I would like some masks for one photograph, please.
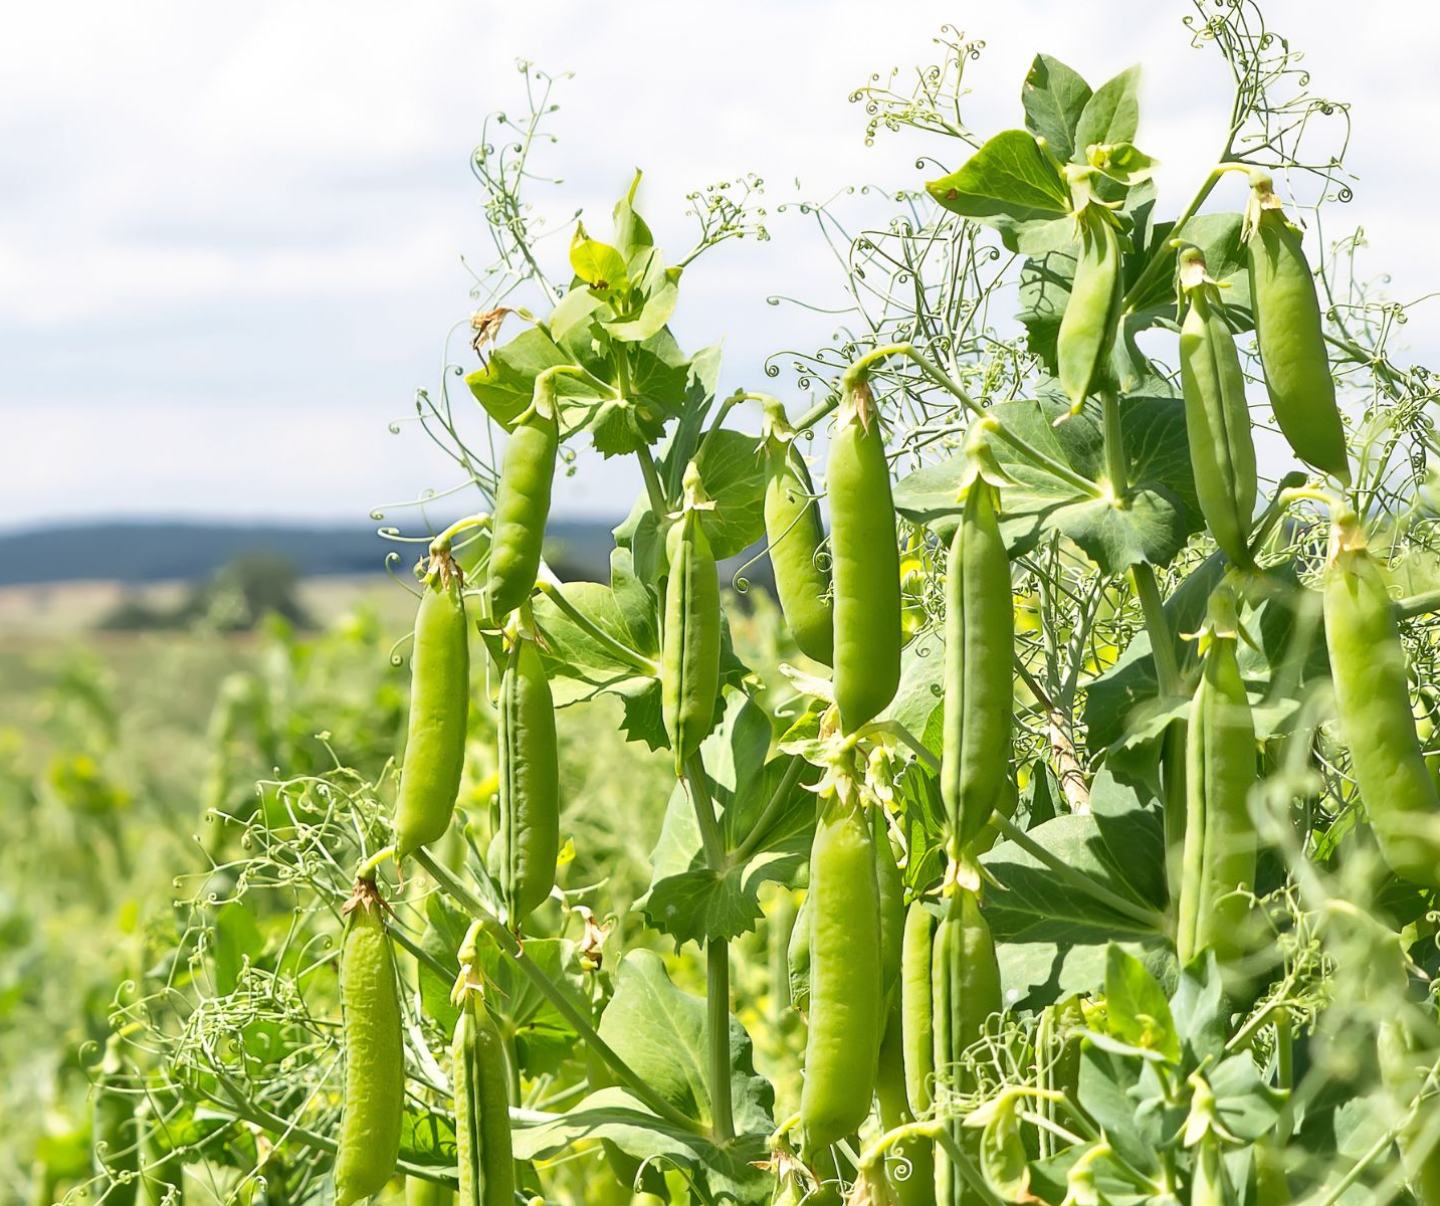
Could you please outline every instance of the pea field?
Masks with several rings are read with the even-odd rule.
[[[1232,82],[1228,125],[1195,133],[1216,156],[1181,195],[1156,187],[1157,164],[1192,151],[1151,141],[1142,105],[1168,85],[1133,68],[1099,80],[1061,46],[1039,46],[999,125],[972,126],[969,69],[985,48],[946,27],[928,60],[857,89],[858,140],[908,139],[915,170],[876,193],[890,213],[853,231],[821,205],[846,303],[821,347],[777,352],[739,389],[720,388],[724,331],[682,347],[676,317],[726,256],[770,237],[761,182],[736,180],[692,194],[693,246],[661,248],[640,172],[612,205],[541,236],[536,205],[565,202],[551,75],[524,65],[524,104],[493,120],[471,160],[494,247],[436,387],[418,393],[413,421],[464,476],[443,522],[384,520],[390,560],[367,582],[305,583],[314,627],[272,612],[244,631],[205,610],[164,632],[102,633],[78,623],[0,640],[0,1202],[100,1206],[506,1206],[627,1203],[762,1206],[1440,1205],[1440,557],[1436,371],[1413,361],[1401,333],[1415,308],[1391,299],[1343,210],[1354,191],[1344,79],[1312,79],[1295,29],[1280,37],[1251,0],[1187,4],[1175,30]],[[551,499],[581,450],[629,473],[634,495],[593,581],[560,574]]]

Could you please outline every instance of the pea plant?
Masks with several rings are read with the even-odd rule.
[[[696,245],[670,261],[639,212],[638,175],[605,230],[579,220],[549,232],[532,202],[556,81],[526,66],[527,114],[488,134],[473,159],[498,257],[475,277],[474,366],[417,399],[416,418],[485,501],[475,513],[421,540],[404,749],[374,774],[342,765],[264,784],[251,815],[227,815],[180,941],[149,982],[120,995],[96,1093],[96,1198],[355,1203],[405,1192],[407,1201],[951,1204],[1440,1202],[1436,912],[1440,851],[1432,485],[1432,373],[1396,358],[1405,308],[1384,301],[1357,272],[1362,238],[1322,239],[1322,220],[1348,199],[1346,106],[1312,94],[1298,55],[1250,3],[1195,6],[1188,35],[1229,67],[1234,94],[1214,165],[1173,217],[1164,217],[1141,131],[1137,69],[1098,85],[1043,53],[1022,82],[1015,129],[976,133],[961,118],[966,74],[983,47],[947,30],[912,93],[879,76],[859,91],[868,138],[917,137],[923,185],[886,194],[890,221],[850,231],[843,199],[767,213],[752,177],[695,194]],[[813,222],[837,250],[846,305],[830,347],[774,355],[758,388],[720,394],[718,351],[684,352],[669,327],[697,259],[781,220]],[[628,899],[574,826],[595,801],[567,798],[560,760],[578,715],[613,707],[612,743],[657,752],[669,790],[642,895]],[[584,443],[634,464],[640,497],[614,533],[608,582],[560,581],[543,557],[552,484]],[[750,583],[717,568],[763,541],[782,619],[774,658],[746,630]],[[474,399],[503,450],[476,448]],[[623,787],[602,805],[618,819],[640,807]]]

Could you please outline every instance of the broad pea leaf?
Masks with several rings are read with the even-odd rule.
[[[624,292],[629,285],[625,259],[616,248],[589,238],[582,223],[577,223],[569,251],[570,264],[577,278],[596,293],[613,295]]]
[[[1091,95],[1077,121],[1072,158],[1077,162],[1085,162],[1087,147],[1097,144],[1132,143],[1138,131],[1139,113],[1138,90],[1141,68],[1137,65],[1122,72],[1105,83]]]
[[[760,539],[764,532],[764,511],[765,467],[759,452],[759,440],[742,433],[723,429],[703,446],[703,453],[696,461],[705,491],[716,504],[714,510],[700,511],[700,521],[717,560],[737,555]]]
[[[657,595],[636,573],[633,553],[630,548],[617,545],[611,549],[611,589],[616,605],[630,638],[629,645],[637,651],[651,657],[659,656],[659,635],[656,629]]]
[[[1143,1172],[1152,1173],[1158,1170],[1158,1155],[1174,1132],[1166,1127],[1163,1114],[1154,1108],[1143,1061],[1100,1049],[1087,1041],[1081,1056],[1078,1094],[1081,1105],[1100,1128],[1106,1140],[1127,1163]]]
[[[938,724],[933,737],[937,744],[931,744],[932,717],[936,717],[943,704],[944,648],[943,632],[938,629],[929,629],[902,649],[900,685],[894,698],[881,715],[881,719],[896,720],[911,733],[923,738],[927,747],[938,756],[941,749]]]
[[[1071,213],[1070,190],[1053,163],[1028,130],[1009,130],[993,136],[955,172],[926,184],[926,190],[937,203],[951,212],[996,227],[1008,245],[1013,247],[1020,225],[1033,222],[1050,222]]]
[[[1175,268],[1178,252],[1168,245],[1177,237],[1197,246],[1204,253],[1208,274],[1222,283],[1222,297],[1232,329],[1242,332],[1252,328],[1246,251],[1242,238],[1243,216],[1237,213],[1211,213],[1192,216],[1177,233],[1172,222],[1157,223],[1146,247],[1145,260],[1158,256],[1168,260],[1165,270],[1153,273],[1144,292],[1134,300],[1131,316],[1140,329],[1158,325],[1177,331],[1175,279]]]
[[[763,914],[758,901],[759,888],[770,879],[788,883],[807,855],[814,823],[814,795],[809,789],[819,771],[805,763],[792,781],[793,755],[765,760],[771,744],[770,723],[763,710],[738,691],[730,697],[723,723],[702,745],[702,757],[709,776],[727,852],[739,849],[768,810],[769,818],[743,858],[731,857],[721,872],[708,867],[693,803],[683,783],[672,791],[660,835],[651,856],[651,885],[638,903],[650,924],[681,943],[714,937],[733,938],[751,930]]]
[[[1054,531],[1072,540],[1107,573],[1120,573],[1135,563],[1167,564],[1201,526],[1186,442],[1183,403],[1169,398],[1128,397],[1121,400],[1122,439],[1132,486],[1124,509],[1083,491],[1046,467],[1033,465],[992,433],[984,438],[1013,484],[1001,492],[1001,529],[1012,557],[1030,551],[1047,532]],[[1103,439],[1097,419],[1085,412],[1053,425],[1068,407],[1057,398],[1018,400],[995,405],[987,412],[1021,440],[1093,481],[1103,477]],[[948,539],[958,518],[957,489],[966,465],[964,454],[908,474],[895,488],[896,509],[913,522],[929,526],[942,539]]]
[[[560,347],[543,327],[529,327],[507,343],[491,352],[484,366],[466,375],[466,384],[491,418],[508,432],[516,419],[532,403],[535,377],[546,368],[573,363],[573,357]]]
[[[1034,134],[1045,139],[1057,157],[1063,161],[1072,159],[1075,152],[1075,131],[1093,91],[1080,75],[1067,65],[1048,55],[1038,54],[1033,61],[1022,87],[1022,102],[1026,115],[1026,127]]]
[[[1223,983],[1213,951],[1208,949],[1181,970],[1177,986],[1169,1001],[1176,1027],[1183,1042],[1186,1067],[1193,1068],[1205,1063],[1212,1065],[1223,1056],[1228,1011],[1223,992]]]
[[[499,948],[493,941],[480,943],[478,951],[479,966],[487,987],[486,1005],[503,1024],[502,1029],[515,1037],[520,1062],[530,1076],[558,1071],[562,1064],[574,1055],[578,1034],[567,1020]],[[568,994],[582,1015],[587,1011],[583,977],[578,966],[573,941],[554,938],[526,938],[525,953],[552,982]]]
[[[706,1004],[704,998],[686,993],[672,983],[658,954],[636,949],[626,954],[618,970],[615,994],[606,1007],[598,1028],[601,1036],[643,1081],[671,1106],[707,1126],[714,1120],[706,1074],[708,1059]],[[767,1133],[772,1124],[773,1088],[754,1071],[751,1041],[739,1019],[730,1018],[730,1088],[734,1121],[738,1133]]]
[[[1116,940],[1161,967],[1169,958],[1159,932],[1062,882],[1052,869],[1003,837],[979,860],[998,885],[985,893],[984,911],[995,939],[1006,1003],[1010,1007],[1037,1008],[1071,994],[1095,991],[1103,980],[1106,944]],[[1123,784],[1103,768],[1091,787],[1091,815],[1063,813],[1028,830],[1032,839],[1066,864],[1134,903],[1163,909],[1163,829],[1153,793],[1145,784]]]
[[[1267,1083],[1249,1052],[1241,1052],[1224,1060],[1207,1072],[1206,1078],[1215,1097],[1216,1112],[1222,1125],[1243,1142],[1253,1142],[1269,1132],[1274,1125],[1288,1097],[1287,1093]]]
[[[637,1161],[655,1161],[685,1169],[710,1186],[715,1199],[743,1206],[762,1206],[770,1201],[775,1179],[755,1165],[767,1157],[764,1133],[746,1134],[725,1145],[716,1145],[708,1136],[655,1117],[641,1103],[622,1088],[610,1087],[591,1093],[564,1113],[547,1117],[545,1121],[513,1120],[512,1125],[514,1156],[521,1161],[553,1157],[576,1143],[606,1140]],[[703,1047],[692,1054],[703,1065],[706,1055]]]
[[[1159,983],[1142,962],[1116,944],[1107,947],[1105,985],[1106,1034],[1129,1047],[1178,1066],[1182,1055],[1181,1040],[1165,994]],[[1092,1041],[1099,1041],[1100,1035],[1091,1035]]]

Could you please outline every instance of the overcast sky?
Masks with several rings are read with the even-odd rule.
[[[765,354],[813,340],[815,319],[764,302],[775,291],[826,298],[837,279],[808,222],[772,213],[783,202],[869,181],[914,188],[916,151],[960,157],[962,148],[892,136],[865,148],[862,113],[846,96],[872,72],[934,61],[932,37],[947,20],[988,45],[970,71],[969,125],[985,133],[1020,124],[1019,82],[1037,49],[1066,60],[1095,84],[1138,59],[1146,64],[1141,146],[1161,159],[1162,210],[1187,200],[1221,136],[1229,91],[1219,55],[1190,48],[1184,0],[1017,0],[943,4],[913,0],[753,0],[527,4],[257,0],[245,5],[79,2],[8,7],[0,61],[0,527],[102,515],[364,520],[372,506],[454,483],[446,464],[411,427],[390,434],[418,387],[436,388],[445,332],[472,309],[462,256],[485,263],[489,246],[467,160],[488,111],[521,109],[517,56],[576,77],[559,88],[558,137],[539,166],[566,181],[549,206],[559,219],[580,207],[598,232],[636,165],[647,171],[641,209],[676,255],[691,243],[684,193],[748,170],[765,177],[772,243],[713,251],[687,275],[675,328],[687,347],[725,340],[724,385],[758,384]],[[1350,168],[1361,178],[1344,220],[1367,227],[1373,272],[1390,271],[1394,296],[1408,300],[1436,287],[1440,248],[1435,232],[1440,7],[1429,0],[1268,0],[1269,24],[1306,52],[1316,92],[1354,103]],[[629,467],[594,471],[588,458],[557,494],[557,511],[611,515],[629,506]],[[1416,349],[1439,348],[1433,309],[1419,309],[1406,337]]]

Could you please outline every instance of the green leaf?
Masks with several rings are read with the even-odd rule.
[[[1078,1093],[1081,1105],[1100,1128],[1107,1142],[1133,1167],[1147,1173],[1158,1172],[1160,1153],[1173,1133],[1173,1128],[1167,1132],[1164,1115],[1153,1107],[1144,1081],[1146,1070],[1141,1061],[1097,1048],[1088,1041],[1082,1051]]]
[[[632,271],[638,256],[654,244],[653,235],[647,224],[634,209],[634,204],[643,173],[637,169],[627,194],[616,203],[613,213],[615,245]]]
[[[987,1183],[1005,1201],[1023,1201],[1028,1197],[1029,1173],[1027,1156],[1016,1111],[1021,1099],[1014,1093],[1005,1093],[994,1105],[993,1112],[983,1127],[980,1139],[980,1167]]]
[[[1093,145],[1087,150],[1087,158],[1090,164],[1107,178],[1127,188],[1146,182],[1152,177],[1156,161],[1129,142]]]
[[[1107,949],[1105,985],[1106,1032],[1135,1048],[1154,1052],[1173,1065],[1178,1065],[1181,1058],[1181,1043],[1168,1002],[1159,984],[1142,962],[1115,943]]]
[[[1072,540],[1106,572],[1116,574],[1137,563],[1166,565],[1200,526],[1198,506],[1191,506],[1193,484],[1184,425],[1183,404],[1173,399],[1127,398],[1121,402],[1122,441],[1133,486],[1124,509],[1085,492],[1045,466],[1034,465],[993,434],[984,437],[999,463],[1016,484],[1002,491],[1001,528],[1012,557],[1030,551],[1047,532],[1056,531]],[[1056,397],[1037,401],[1011,401],[992,407],[989,412],[1020,440],[1092,481],[1104,477],[1103,438],[1095,418],[1084,412],[1055,426],[1053,421],[1067,411],[1066,403]],[[916,471],[898,483],[895,492],[896,507],[907,519],[930,527],[943,540],[948,539],[958,518],[957,492],[967,461],[962,454]]]
[[[1221,1124],[1243,1142],[1253,1142],[1269,1132],[1275,1124],[1288,1097],[1287,1093],[1268,1084],[1249,1052],[1242,1052],[1222,1061],[1209,1072],[1207,1078],[1215,1098],[1216,1113]]]
[[[424,908],[426,923],[420,942],[421,948],[446,968],[444,975],[438,972],[426,961],[417,961],[418,979],[421,1001],[425,1014],[431,1018],[445,1035],[451,1036],[460,1013],[449,997],[459,970],[457,952],[469,926],[469,916],[440,892],[426,896]]]
[[[514,420],[532,403],[535,377],[545,368],[571,363],[571,359],[541,327],[532,327],[523,331],[508,343],[493,351],[484,367],[467,374],[465,380],[472,393],[493,419],[508,432],[513,426]]]
[[[763,914],[757,899],[761,885],[772,880],[789,882],[807,855],[814,823],[814,795],[808,789],[819,773],[809,765],[786,790],[781,791],[793,760],[789,755],[765,761],[771,741],[770,723],[763,710],[738,691],[729,697],[723,722],[702,746],[702,757],[708,773],[727,851],[739,849],[768,810],[770,817],[743,860],[730,859],[720,872],[708,868],[693,804],[685,787],[679,783],[671,794],[657,844],[651,854],[652,883],[638,903],[650,924],[681,943],[717,937],[731,939],[750,931]]]
[[[631,549],[617,545],[611,549],[611,588],[615,604],[624,623],[629,639],[627,643],[638,652],[653,658],[659,655],[659,635],[656,628],[657,594],[635,573],[634,556]]]
[[[880,718],[898,721],[911,733],[925,739],[925,743],[937,756],[941,750],[941,744],[931,745],[928,736],[932,720],[943,708],[944,638],[942,629],[932,627],[903,649],[901,659],[901,681],[895,697]]]
[[[643,298],[637,310],[627,306],[626,316],[608,320],[602,318],[602,324],[612,337],[627,343],[643,342],[663,329],[673,314],[678,303],[678,291],[682,270],[679,266],[661,269],[652,281],[648,280],[637,290]],[[658,262],[658,255],[652,251],[648,253]]]
[[[1045,139],[1056,156],[1063,161],[1071,159],[1075,149],[1074,134],[1084,109],[1092,94],[1091,88],[1077,72],[1051,56],[1039,54],[1034,59],[1022,87],[1022,102],[1026,115],[1026,126],[1034,134]]]
[[[566,1060],[573,1057],[579,1034],[553,1004],[494,942],[482,942],[478,949],[478,965],[487,987],[486,1005],[501,1023],[503,1032],[514,1036],[519,1061],[530,1077],[558,1072]],[[588,1012],[584,979],[577,962],[574,942],[555,938],[526,938],[525,954],[548,979],[565,993],[583,1016]]]
[[[1105,943],[1120,939],[1136,945],[1157,944],[1160,936],[1143,924],[1063,882],[1050,867],[1010,841],[1002,838],[980,860],[1001,889],[987,894],[983,911],[994,935],[1007,1004],[1020,1008],[1038,1008],[1072,993],[1094,991],[1102,981]],[[1127,813],[1115,805],[1108,816],[1064,814],[1029,830],[1030,837],[1062,862],[1124,898],[1155,908],[1164,904],[1153,897],[1154,874],[1140,872],[1133,851],[1154,848],[1158,817],[1136,799]]]
[[[704,445],[703,453],[697,462],[704,490],[716,504],[715,509],[700,512],[700,520],[717,560],[735,556],[759,540],[764,533],[764,510],[765,470],[757,438],[723,428]]]
[[[1100,87],[1087,102],[1078,120],[1072,159],[1083,164],[1088,147],[1095,144],[1113,144],[1133,142],[1138,130],[1139,111],[1138,98],[1140,67],[1136,65],[1122,72]]]
[[[739,1206],[761,1206],[769,1201],[774,1177],[754,1166],[767,1157],[764,1133],[746,1134],[726,1145],[715,1145],[709,1137],[657,1118],[623,1089],[611,1087],[592,1092],[564,1113],[548,1116],[544,1122],[512,1121],[512,1132],[515,1158],[526,1161],[555,1156],[572,1145],[595,1140],[608,1141],[638,1161],[654,1161],[684,1169],[710,1186],[713,1200],[735,1203]],[[695,1055],[704,1062],[703,1050]]]
[[[1013,230],[1014,223],[1061,217],[1070,212],[1070,192],[1053,163],[1027,130],[1010,130],[993,136],[956,172],[926,184],[927,191],[943,208],[963,216]]]
[[[601,1036],[630,1068],[666,1103],[708,1127],[713,1119],[706,1074],[709,1064],[705,999],[678,989],[670,980],[658,954],[641,949],[627,953],[619,966],[614,997],[607,1005],[598,1028]],[[769,1083],[754,1072],[751,1041],[742,1024],[733,1016],[729,1018],[730,1092],[735,1125],[739,1134],[767,1134],[772,1127],[773,1092]]]
[[[581,222],[577,224],[569,251],[570,264],[576,276],[593,290],[602,293],[618,294],[628,287],[629,281],[625,259],[616,248],[589,238]]]

